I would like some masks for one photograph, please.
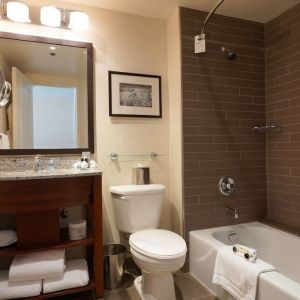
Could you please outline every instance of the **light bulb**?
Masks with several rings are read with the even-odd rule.
[[[87,14],[82,12],[74,11],[72,12],[70,12],[69,25],[68,27],[71,29],[80,30],[84,30],[88,29],[89,25],[89,18]]]
[[[40,20],[42,25],[44,25],[52,27],[60,27],[61,25],[61,14],[60,10],[54,7],[48,6],[44,7],[42,7],[40,11]]]
[[[13,1],[9,1],[11,2],[8,2],[6,7],[7,11],[7,18],[13,21],[17,22],[26,23],[30,23],[31,21],[29,17],[29,7],[23,3],[21,2]]]

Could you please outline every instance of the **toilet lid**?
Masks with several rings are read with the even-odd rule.
[[[186,253],[187,249],[184,239],[177,234],[173,232],[165,230],[159,229],[151,229],[149,230],[145,230],[134,233],[130,236],[129,242],[131,247],[136,251],[147,256],[155,258],[166,259],[171,259],[180,257]]]
[[[165,186],[161,184],[148,184],[146,185],[127,185],[115,186],[111,186],[109,189],[111,193],[113,193],[126,196],[127,195],[149,194],[157,193],[161,193],[165,190]]]

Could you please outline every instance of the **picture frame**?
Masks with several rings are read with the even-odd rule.
[[[109,116],[114,117],[128,117],[151,118],[162,118],[161,76],[133,73],[109,71]]]

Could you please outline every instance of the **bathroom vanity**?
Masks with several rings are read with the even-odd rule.
[[[16,228],[18,240],[17,244],[10,247],[0,248],[0,257],[11,257],[17,254],[31,253],[31,252],[55,249],[65,249],[83,246],[87,246],[87,258],[90,275],[90,281],[87,286],[48,294],[44,294],[30,299],[45,299],[80,292],[91,290],[95,291],[96,298],[103,298],[103,260],[102,253],[103,249],[102,236],[102,225],[101,172],[97,169],[93,170],[80,171],[68,170],[56,170],[52,172],[45,171],[37,172],[0,172],[0,214],[14,214],[16,219]],[[59,210],[63,208],[83,205],[86,209],[88,228],[88,234],[86,238],[80,240],[74,241],[69,240],[66,231],[60,228],[59,223]]]
[[[0,32],[0,53],[4,63],[0,70],[10,82],[12,89],[11,97],[2,111],[8,116],[7,125],[2,134],[7,139],[0,149],[0,155],[9,156],[0,160],[0,215],[9,215],[14,216],[18,240],[16,245],[0,248],[0,258],[11,257],[20,254],[56,249],[86,248],[90,279],[88,286],[38,296],[31,299],[45,299],[94,289],[96,298],[103,298],[102,217],[101,181],[102,173],[97,169],[81,170],[70,169],[76,159],[68,155],[80,155],[84,152],[94,153],[94,122],[93,45],[90,43]],[[88,230],[87,238],[79,240],[69,240],[67,230],[60,228],[59,216],[62,208],[85,207]],[[40,160],[38,154],[49,155]],[[27,155],[37,156],[34,158]]]

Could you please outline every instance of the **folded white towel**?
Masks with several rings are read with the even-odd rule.
[[[250,263],[244,259],[234,254],[231,246],[227,246],[220,248],[217,254],[213,278],[213,283],[220,285],[228,292],[234,297],[238,300],[255,300],[256,296],[257,286],[259,275],[266,272],[275,271],[275,267],[259,259],[254,263]]]
[[[62,276],[64,271],[65,265],[65,249],[59,250],[54,250],[39,252],[23,255],[19,255],[15,256],[11,265],[9,272],[9,280],[12,282],[28,280],[35,280],[48,278],[52,278]]]
[[[23,298],[37,296],[41,294],[42,286],[42,280],[30,281],[25,281],[16,283],[12,283],[8,281],[8,271],[0,271],[0,299],[10,299]]]
[[[0,133],[0,149],[10,149],[9,139],[7,135],[2,133]]]
[[[43,282],[43,293],[48,293],[79,287],[86,286],[89,282],[89,276],[87,264],[86,260],[82,259],[78,259],[74,260],[66,261],[66,268],[63,276],[58,278],[46,279]]]

